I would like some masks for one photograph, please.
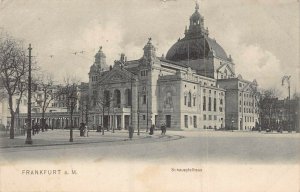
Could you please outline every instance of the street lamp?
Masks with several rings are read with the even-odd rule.
[[[133,87],[133,82],[132,84],[133,77],[131,72],[130,84],[131,88],[131,120],[129,128],[129,136],[130,140],[132,139],[134,130],[133,129],[133,89],[132,91]]]
[[[231,124],[232,122],[231,127],[233,133],[233,128],[234,120],[232,116],[231,122]]]
[[[73,142],[73,121],[72,116],[73,118],[73,112],[76,104],[76,100],[77,98],[75,96],[71,95],[68,97],[68,101],[70,109],[70,118],[71,122],[70,133],[70,137],[69,141],[72,142]]]
[[[32,144],[31,133],[31,127],[32,129],[31,120],[31,85],[32,87],[31,78],[32,78],[31,75],[31,53],[32,47],[31,49],[31,44],[29,44],[29,49],[28,47],[29,53],[29,57],[28,74],[28,107],[27,111],[28,109],[27,116],[27,135],[26,139],[25,144]]]
[[[291,126],[290,117],[290,112],[291,114],[290,107],[290,80],[291,76],[288,76],[286,75],[282,77],[282,86],[284,86],[284,83],[287,82],[288,86],[288,132],[291,132],[292,131],[290,127]]]

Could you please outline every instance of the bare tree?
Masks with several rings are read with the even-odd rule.
[[[110,121],[109,116],[110,111],[113,106],[112,105],[114,99],[112,96],[109,85],[105,85],[99,84],[98,87],[99,92],[93,92],[91,99],[92,105],[97,107],[102,113],[102,123],[104,123],[105,112],[107,112],[108,116],[108,121]],[[104,126],[103,124],[102,135],[104,134]],[[109,129],[109,125],[106,126],[107,130]]]
[[[276,112],[276,104],[278,99],[279,93],[280,92],[276,89],[272,88],[273,89],[268,89],[262,90],[260,94],[260,98],[258,104],[260,112],[260,114],[261,124],[268,127],[271,127],[271,120],[274,115]]]
[[[29,67],[28,66],[28,62],[26,56],[26,50],[23,46],[22,42],[6,34],[0,34],[0,78],[4,88],[6,94],[8,98],[9,109],[11,117],[10,134],[10,139],[14,139],[14,130],[15,116],[16,112],[18,112],[21,99],[26,89],[26,81]],[[13,102],[16,97],[16,103]]]
[[[36,83],[38,88],[35,91],[34,98],[37,104],[41,109],[42,115],[42,131],[44,131],[45,125],[45,114],[51,102],[62,94],[61,93],[58,89],[57,91],[55,84],[54,86],[54,83],[52,75],[48,74],[44,75],[39,76],[35,83]]]
[[[73,142],[73,124],[74,126],[73,119],[73,114],[76,109],[77,104],[78,100],[78,88],[79,82],[76,78],[72,78],[68,77],[64,79],[64,84],[60,89],[60,94],[63,95],[64,95],[65,101],[65,103],[68,108],[68,110],[70,114],[70,119],[71,123],[70,130],[70,142]]]

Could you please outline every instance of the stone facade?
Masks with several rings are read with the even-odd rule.
[[[225,127],[225,90],[217,87],[217,80],[212,78],[202,76],[198,74],[187,65],[167,60],[165,58],[156,56],[155,48],[152,43],[150,38],[144,49],[144,53],[141,59],[132,61],[125,61],[123,54],[110,70],[103,71],[99,71],[99,78],[96,82],[97,87],[90,82],[90,93],[92,89],[97,96],[97,98],[101,98],[105,91],[109,93],[109,97],[112,98],[112,104],[103,111],[103,106],[97,106],[97,102],[91,105],[92,110],[91,117],[96,120],[92,123],[117,128],[128,128],[131,122],[132,116],[132,125],[136,128],[147,129],[153,124],[158,127],[164,122],[168,128],[175,129],[214,128],[217,129]],[[128,93],[132,94],[132,106],[128,104]],[[92,67],[89,74],[95,74]],[[91,81],[95,80],[90,78]]]
[[[259,101],[257,87],[257,83],[254,79],[253,83],[243,79],[241,75],[236,78],[224,79],[218,80],[218,85],[226,90],[226,96],[225,102],[227,107],[225,108],[226,113],[225,118],[226,124],[229,129],[248,130],[252,130],[256,125],[259,121],[259,108],[258,103]]]
[[[76,113],[76,123],[85,122],[94,127],[100,124],[105,127],[117,129],[127,129],[132,124],[134,128],[148,129],[153,124],[158,127],[164,122],[169,129],[179,130],[202,129],[221,129],[226,128],[242,130],[250,130],[258,120],[257,97],[256,99],[257,85],[256,81],[247,81],[240,76],[236,77],[235,72],[235,64],[232,59],[215,39],[210,38],[208,29],[204,27],[204,17],[200,14],[198,3],[190,19],[189,27],[185,29],[184,38],[180,39],[170,48],[165,57],[157,57],[155,48],[150,37],[144,48],[144,52],[140,59],[127,61],[125,54],[121,54],[120,59],[115,61],[109,68],[106,62],[106,56],[101,46],[95,55],[95,59],[89,70],[89,83],[83,83],[79,92],[82,97],[78,102]],[[62,126],[67,124],[67,109],[64,105],[64,98],[58,98],[51,103],[47,113],[49,124]],[[38,107],[32,111],[40,115]],[[64,117],[56,117],[56,113]]]

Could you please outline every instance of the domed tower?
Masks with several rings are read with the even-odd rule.
[[[95,55],[95,60],[93,64],[94,65],[91,65],[89,73],[89,94],[90,96],[94,96],[98,93],[97,92],[96,86],[99,79],[100,79],[101,73],[103,69],[106,65],[106,57],[102,50],[102,46],[101,46],[98,51]]]
[[[208,30],[204,28],[204,18],[199,12],[199,5],[196,1],[195,12],[191,15],[190,20],[189,30],[185,32],[185,35],[188,37],[201,36],[206,35],[207,37],[208,33]]]
[[[222,47],[218,44],[216,40],[209,37],[209,33],[207,27],[205,30],[204,21],[204,17],[200,14],[199,9],[199,4],[196,2],[195,11],[190,17],[189,27],[185,29],[184,38],[178,40],[168,51],[166,55],[166,59],[186,64],[192,68],[192,69],[196,70],[198,74],[218,79],[218,70],[224,70],[219,68],[228,66],[231,70],[232,74],[230,75],[234,76],[234,65],[231,58],[228,58],[226,53]]]
[[[143,60],[146,61],[147,64],[151,64],[157,59],[156,54],[156,49],[153,45],[151,41],[153,40],[150,37],[147,43],[144,47],[143,49],[144,51]]]

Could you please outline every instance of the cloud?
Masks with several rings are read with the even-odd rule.
[[[280,68],[280,62],[278,58],[273,54],[269,51],[264,49],[258,45],[240,45],[239,53],[236,57],[236,61],[238,61],[236,67],[236,72],[241,73],[244,78],[250,80],[256,79],[258,82],[260,87],[267,88],[274,87],[278,87],[280,84],[280,79],[283,74]]]

